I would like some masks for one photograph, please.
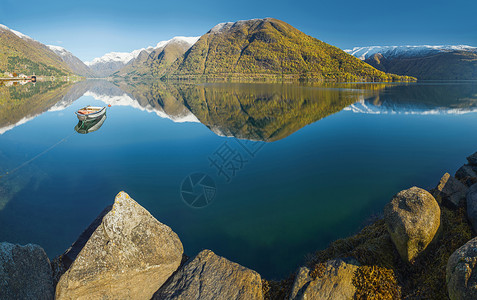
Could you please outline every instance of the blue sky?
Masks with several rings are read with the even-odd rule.
[[[26,34],[43,43],[63,46],[84,61],[90,60],[111,51],[126,52],[151,45],[178,35],[189,36],[196,36],[204,34],[217,23],[256,18],[273,17],[284,21],[312,36],[343,49],[358,46],[380,45],[461,44],[477,46],[477,1],[472,0],[434,1],[404,0],[398,1],[374,0],[370,1],[328,0],[305,1],[301,0],[289,1],[270,1],[249,0],[233,1],[221,0],[149,1],[142,0],[128,1],[36,1],[0,0],[0,23]]]

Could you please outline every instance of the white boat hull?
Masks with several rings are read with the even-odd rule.
[[[106,107],[102,107],[101,109],[96,112],[88,114],[81,114],[76,111],[75,113],[77,117],[80,121],[85,121],[94,120],[99,118],[103,116],[106,112]]]

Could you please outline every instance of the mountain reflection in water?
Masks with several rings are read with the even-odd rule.
[[[474,85],[436,85],[431,83],[422,85],[405,85],[381,83],[371,84],[324,84],[320,86],[302,86],[283,84],[169,84],[162,82],[120,82],[114,83],[102,80],[86,80],[72,85],[64,82],[39,82],[34,85],[30,85],[0,88],[0,94],[2,105],[0,112],[0,134],[26,122],[46,111],[59,111],[65,109],[81,96],[90,96],[107,104],[118,106],[127,106],[157,114],[160,118],[168,118],[175,122],[200,122],[218,135],[271,142],[285,138],[303,127],[344,109],[359,113],[385,113],[434,114],[438,113],[459,114],[477,111],[477,96]]]
[[[204,248],[258,271],[266,278],[283,278],[301,264],[306,253],[324,248],[333,240],[354,233],[371,214],[379,212],[396,192],[413,185],[432,189],[444,172],[453,173],[476,148],[477,111],[477,84],[470,82],[434,82],[403,84],[381,83],[327,83],[315,86],[280,84],[184,84],[157,82],[112,82],[101,80],[87,80],[76,83],[45,82],[0,88],[0,174],[8,174],[0,177],[0,239],[16,243],[36,243],[41,245],[50,257],[62,253],[110,202],[118,191],[125,190],[161,222],[170,226],[180,237],[187,255],[194,255]],[[265,141],[264,145],[253,159],[244,156],[244,167],[227,183],[208,160],[224,145],[235,146],[247,140]],[[211,205],[193,210],[180,199],[180,186],[187,176],[196,172],[207,174],[216,182],[217,193]],[[107,117],[90,127],[78,124],[74,111],[87,105],[103,106],[112,104]],[[80,134],[72,129],[77,123],[79,131],[95,133]]]

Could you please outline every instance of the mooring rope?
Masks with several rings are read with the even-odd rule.
[[[68,139],[69,138],[77,132],[75,130],[73,133],[67,136],[37,155],[30,159],[24,162],[15,168],[2,174],[0,174],[0,178],[9,175],[13,173],[32,162],[40,157],[50,151],[57,146]],[[86,121],[87,120],[82,120],[81,122],[81,126],[79,127],[82,127]],[[112,105],[108,105],[109,108]]]
[[[50,151],[57,146],[65,141],[77,132],[73,132],[48,148],[30,159],[24,162],[18,166],[11,170],[4,173],[0,175],[0,178],[11,174],[17,171],[25,166],[29,164],[43,155]]]

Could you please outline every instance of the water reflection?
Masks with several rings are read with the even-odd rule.
[[[311,87],[291,85],[271,84],[213,84],[197,85],[156,83],[148,84],[144,83],[134,84],[121,82],[119,86],[133,96],[141,106],[156,111],[160,116],[169,118],[176,122],[191,121],[199,121],[219,136],[231,136],[243,139],[256,140],[271,142],[285,138],[305,126],[339,111],[360,99],[365,99],[375,94],[386,85],[371,85],[367,88],[351,84],[337,88],[323,87]]]
[[[163,82],[110,82],[102,80],[86,80],[72,85],[65,82],[39,82],[33,85],[2,87],[0,91],[1,106],[0,113],[0,134],[29,121],[45,111],[62,111],[82,96],[90,96],[107,104],[115,106],[126,106],[157,114],[160,118],[167,118],[175,122],[200,122],[218,135],[271,142],[283,139],[301,128],[342,110],[349,110],[357,113],[380,114],[459,114],[477,111],[477,96],[476,85],[467,83],[457,84],[433,83],[401,84],[378,83],[374,84],[346,83],[326,83],[319,86],[302,86],[283,84],[167,84]]]
[[[259,84],[238,84],[200,85],[153,83],[132,83],[89,80],[50,91],[57,96],[51,101],[44,96],[39,111],[50,111],[29,123],[0,135],[0,173],[17,170],[0,179],[0,239],[23,243],[40,243],[51,256],[61,253],[111,200],[111,196],[123,189],[140,201],[158,219],[175,229],[190,256],[205,247],[264,274],[268,278],[274,276],[283,277],[300,263],[306,253],[326,246],[330,241],[351,234],[371,212],[378,212],[396,191],[414,185],[431,188],[444,172],[454,172],[477,147],[473,134],[477,129],[476,115],[455,116],[376,116],[344,112],[331,115],[343,109],[352,109],[361,104],[383,111],[426,113],[423,109],[454,112],[474,109],[476,97],[475,84],[411,84],[402,86],[393,84],[326,84],[319,86],[302,86]],[[229,184],[216,171],[208,159],[225,143],[248,142],[218,137],[209,130],[221,135],[269,141]],[[217,183],[217,197],[211,205],[200,211],[190,209],[180,198],[179,191],[182,180],[192,172],[209,173]],[[80,135],[72,128],[77,122],[74,111],[86,105],[105,106],[99,101],[112,105],[106,124],[93,134]],[[34,97],[25,97],[21,100],[0,99],[11,106],[16,118],[32,115],[15,109],[14,103],[27,109]],[[0,93],[9,93],[11,87],[1,87]],[[2,118],[9,117],[8,112],[2,112]],[[87,163],[77,157],[88,157]],[[201,122],[176,124],[172,122]]]
[[[15,86],[0,87],[0,135],[11,129],[27,122],[46,111],[65,98],[69,89],[73,86],[71,83],[62,81],[51,81],[47,82],[38,82],[35,84],[30,84]],[[77,99],[76,97],[73,101]]]
[[[86,134],[99,130],[104,123],[106,119],[106,114],[105,114],[100,117],[100,118],[88,121],[79,121],[77,125],[74,127],[75,131],[81,134]]]
[[[410,86],[393,86],[392,90],[388,87],[384,89],[377,95],[368,99],[363,99],[346,108],[356,113],[377,114],[419,114],[423,115],[438,114],[464,114],[473,112],[477,112],[477,85],[470,82],[450,83],[430,83],[432,82]]]

